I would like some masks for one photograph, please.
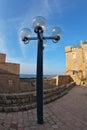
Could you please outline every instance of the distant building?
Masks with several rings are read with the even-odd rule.
[[[6,60],[6,54],[4,54],[0,53],[0,93],[3,93],[16,92],[19,90],[20,84],[20,80],[19,76],[20,70],[20,65],[15,63],[11,63],[5,62]]]
[[[82,42],[84,43],[80,42],[82,43],[74,46],[67,47],[65,48],[66,54],[66,75],[70,75],[74,81],[78,84],[81,84],[83,81],[83,84],[86,80],[87,82],[86,78],[87,80],[87,42]]]

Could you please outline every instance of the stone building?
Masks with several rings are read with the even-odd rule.
[[[84,83],[82,84],[86,83],[87,79],[87,43],[86,41],[82,43],[74,46],[70,46],[65,48],[66,54],[66,75],[70,75],[74,81],[78,84]]]
[[[19,72],[20,74],[20,65],[15,63],[10,63],[6,62],[6,54],[4,54],[0,53],[0,93],[7,93],[18,92],[19,91],[20,83]]]

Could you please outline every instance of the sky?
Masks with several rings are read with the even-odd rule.
[[[44,41],[46,45],[45,46],[43,58],[43,73],[45,74],[56,75],[60,75],[65,74],[66,68],[66,62],[65,47],[70,46],[72,46],[81,42],[82,41],[86,41],[87,39],[87,0],[36,0],[0,0],[0,53],[4,53],[7,55],[6,62],[19,63],[20,65],[20,73],[23,74],[36,74],[37,53],[37,41],[30,41],[29,44],[25,45],[20,39],[19,34],[21,29],[24,28],[30,28],[32,32],[32,37],[37,35],[33,32],[32,25],[32,19],[36,16],[41,16],[45,18],[46,20],[47,26],[45,31],[44,32],[44,36],[51,36],[51,28],[54,26],[59,26],[62,30],[63,35],[58,43],[54,43],[50,40],[48,40]]]

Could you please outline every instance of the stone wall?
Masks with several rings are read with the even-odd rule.
[[[0,63],[0,70],[2,70],[4,71],[3,74],[6,70],[6,72],[14,74],[19,75],[20,71],[20,65],[15,63],[10,63],[4,62],[6,63]]]
[[[20,89],[20,79],[19,79],[19,74],[14,74],[9,72],[8,70],[6,71],[4,68],[2,69],[0,68],[0,93],[14,93],[14,92],[19,92],[19,89]],[[14,69],[14,66],[13,66],[13,69]],[[0,64],[1,65],[1,64]],[[1,67],[1,66],[0,67]]]
[[[61,86],[59,85],[67,84],[73,81],[73,79],[68,75],[61,75],[54,77],[56,80],[56,86]]]
[[[1,54],[0,52],[0,93],[14,93],[19,92],[20,84],[19,74],[20,72],[20,65],[15,63],[10,63],[6,62],[6,54]]]
[[[19,76],[20,75],[6,74],[0,74],[0,93],[14,93],[19,92],[20,87]]]
[[[36,89],[36,78],[19,78],[19,75],[12,74],[10,73],[6,73],[6,70],[5,73],[1,73],[0,76],[0,93],[13,93],[28,92],[35,91]],[[73,80],[69,77],[71,76],[56,76],[54,77],[44,78],[43,83],[43,89],[48,89],[56,87],[61,85],[66,84],[72,81]]]
[[[47,89],[54,88],[54,87],[69,83],[69,82],[73,81],[70,76],[66,75],[68,76],[64,75],[60,75],[60,76],[51,77],[45,78],[43,80],[43,89]],[[33,91],[37,90],[36,89],[36,79],[34,78],[20,78],[20,92]]]
[[[35,91],[36,89],[36,78],[20,78],[20,90],[21,92],[30,91]],[[52,88],[56,86],[56,79],[50,78],[44,78],[43,81],[43,89],[47,89]]]
[[[20,78],[20,92],[33,91],[37,90],[36,89],[36,79],[34,78]]]

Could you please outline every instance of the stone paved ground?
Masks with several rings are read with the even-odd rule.
[[[0,113],[0,130],[87,130],[87,86],[82,86],[84,87],[76,87],[69,91],[69,93],[61,98],[47,105],[44,105],[44,124],[42,125],[38,125],[37,122],[36,113],[36,109],[26,111],[22,112],[4,113]]]

